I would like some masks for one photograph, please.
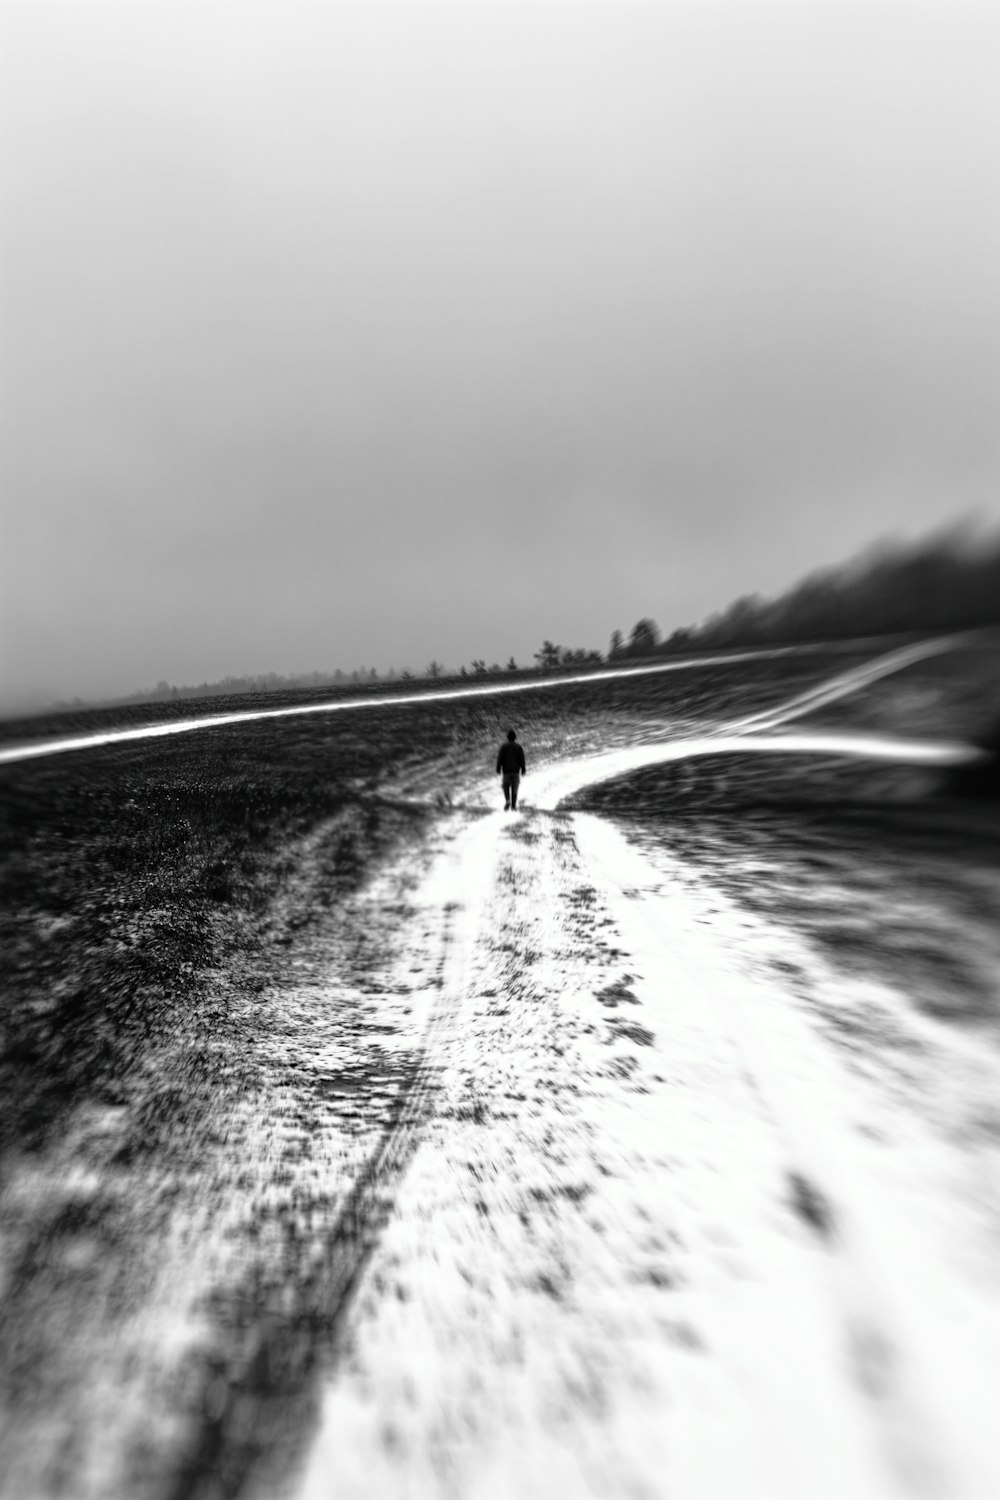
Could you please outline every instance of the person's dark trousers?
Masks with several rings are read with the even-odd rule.
[[[503,772],[502,785],[505,801],[505,806],[516,810],[520,776],[520,772]]]

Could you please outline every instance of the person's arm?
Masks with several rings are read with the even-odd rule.
[[[518,744],[518,754],[520,766],[520,770],[522,774],[526,774],[526,766],[524,752],[522,747]]]
[[[502,772],[502,762],[503,748],[502,746],[497,756],[496,770],[498,774]]]

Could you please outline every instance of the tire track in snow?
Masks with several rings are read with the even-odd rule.
[[[990,633],[972,632],[922,642],[890,652],[858,667],[850,669],[800,694],[771,710],[763,710],[748,716],[739,716],[720,725],[717,731],[722,734],[743,733],[776,727],[850,695],[873,682],[932,656],[973,644]]]
[[[344,1323],[367,1264],[392,1213],[395,1194],[432,1112],[439,1081],[441,1041],[458,1018],[467,988],[472,947],[480,926],[479,909],[492,873],[495,848],[483,848],[483,824],[464,830],[436,862],[415,901],[439,925],[438,997],[427,1022],[410,1077],[396,1099],[392,1118],[361,1168],[335,1220],[318,1245],[310,1286],[298,1289],[291,1312],[275,1313],[260,1321],[229,1367],[212,1371],[200,1395],[201,1412],[188,1447],[164,1492],[169,1500],[236,1500],[261,1467],[270,1467],[298,1428],[291,1413],[322,1360],[334,1359]],[[470,887],[468,869],[476,868],[479,880]]]

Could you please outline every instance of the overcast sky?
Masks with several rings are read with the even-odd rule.
[[[914,535],[962,514],[1000,518],[1000,32],[995,5],[889,3],[485,4],[122,4],[5,2],[2,17],[2,680],[0,702],[116,694],[153,683],[275,670],[529,659],[544,638],[604,650],[610,631],[651,614],[667,632],[749,591],[773,592],[885,535]]]

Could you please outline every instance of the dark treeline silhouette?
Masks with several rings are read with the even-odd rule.
[[[884,546],[842,566],[814,574],[771,602],[755,596],[742,597],[689,634],[677,631],[669,644],[708,646],[786,642],[967,628],[1000,623],[1000,536],[978,543],[965,531],[954,531],[905,546]]]
[[[652,654],[660,645],[660,631],[655,622],[646,616],[635,624],[626,642],[623,638],[621,631],[615,630],[612,635],[607,656],[609,661]]]
[[[397,678],[397,674],[392,671],[380,678],[376,669],[363,667],[347,672],[340,669],[285,675],[273,672],[240,676],[231,675],[217,681],[188,685],[176,685],[160,680],[154,688],[140,691],[114,701],[122,703],[168,701],[219,696],[231,697],[235,695],[348,686]]]
[[[576,667],[601,664],[603,660],[600,652],[573,648],[565,648],[545,639],[540,650],[536,652],[534,658],[540,669],[544,671],[554,670],[561,667]]]
[[[717,649],[805,643],[861,637],[956,630],[1000,624],[1000,534],[983,540],[966,529],[956,529],[907,545],[883,545],[843,565],[813,574],[773,600],[756,595],[743,596],[698,625],[679,628],[661,642],[656,623],[648,619],[638,621],[626,642],[620,631],[613,632],[609,660]]]

